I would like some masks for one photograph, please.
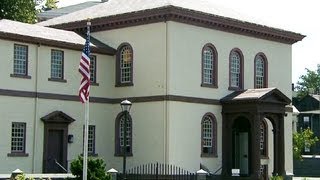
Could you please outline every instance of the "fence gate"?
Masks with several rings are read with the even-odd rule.
[[[128,170],[126,173],[126,179],[129,180],[195,180],[198,178],[197,177],[196,173],[191,173],[179,167],[173,165],[157,163],[153,163],[155,164],[147,164],[138,166]],[[124,179],[124,175],[119,173],[117,176],[117,180],[122,180]]]

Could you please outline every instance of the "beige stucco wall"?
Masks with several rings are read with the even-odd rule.
[[[36,45],[35,45],[13,41],[8,41],[0,39],[0,44],[1,62],[0,71],[1,79],[0,88],[5,89],[15,89],[27,91],[33,91],[35,87],[35,69],[36,63],[35,65],[36,53]],[[25,45],[29,46],[28,47],[28,75],[31,76],[31,79],[27,79],[10,77],[10,74],[13,74],[13,70],[14,44]]]
[[[0,106],[1,104],[0,112],[1,116],[0,119],[1,125],[0,148],[0,173],[10,173],[18,168],[26,171],[31,172],[33,167],[32,168],[33,149],[34,141],[33,137],[34,137],[33,131],[34,119],[34,100],[29,98],[12,97],[0,96]],[[12,122],[21,122],[26,123],[26,148],[25,152],[29,155],[25,157],[10,157],[6,155],[11,152],[11,136]]]
[[[115,88],[112,92],[113,97],[142,96],[160,95],[165,94],[166,86],[165,77],[166,79],[166,71],[165,66],[166,52],[166,28],[165,23],[157,23],[151,24],[144,25],[111,30],[92,33],[92,36],[116,49],[123,43],[129,43],[133,49],[133,80],[134,86],[126,87],[121,87]],[[111,74],[114,78],[109,83],[114,86],[115,84],[114,70]],[[111,68],[115,69],[115,63]]]
[[[215,99],[218,99],[232,92],[228,90],[229,84],[229,57],[230,51],[234,48],[238,48],[242,51],[244,58],[244,89],[254,88],[254,58],[258,52],[263,52],[268,60],[268,86],[278,88],[289,97],[291,97],[291,46],[284,44],[274,42],[245,36],[214,30],[195,26],[168,21],[168,60],[169,64],[168,73],[170,75],[169,84],[169,94],[177,94],[187,96],[191,96]],[[208,43],[212,43],[215,47],[218,53],[218,89],[201,87],[201,54],[203,46]]]
[[[200,168],[200,163],[204,165],[212,171],[215,171],[222,166],[222,125],[221,106],[213,105],[196,104],[192,103],[174,102],[173,101],[169,103],[169,109],[170,119],[168,123],[168,127],[169,131],[168,135],[169,139],[169,163],[181,166],[185,169],[192,172],[196,172]],[[201,121],[204,115],[209,112],[215,115],[217,123],[217,157],[201,157]]]

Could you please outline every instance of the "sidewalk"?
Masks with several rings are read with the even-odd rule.
[[[314,178],[316,177],[293,177],[293,180],[320,180],[320,178],[318,177]]]

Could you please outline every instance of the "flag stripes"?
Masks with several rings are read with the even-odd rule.
[[[79,67],[79,71],[82,76],[81,79],[79,91],[79,97],[81,102],[84,103],[88,101],[89,100],[90,82],[90,28],[88,25],[87,34],[85,45],[81,56]]]

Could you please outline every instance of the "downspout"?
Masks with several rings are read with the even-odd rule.
[[[38,108],[37,110],[38,104],[38,83],[39,65],[39,61],[40,57],[39,53],[39,49],[41,45],[42,44],[38,43],[36,49],[36,55],[35,70],[36,68],[35,75],[35,91],[34,108],[34,121],[33,140],[33,154],[32,173],[35,173],[35,164],[37,163],[36,160],[37,140],[37,132],[38,126],[37,122],[38,116]]]
[[[164,127],[165,125],[164,139],[165,145],[164,154],[165,160],[164,158],[164,163],[167,164],[169,163],[169,119],[170,115],[169,108],[169,103],[168,94],[169,90],[168,73],[170,72],[169,69],[169,65],[168,61],[169,57],[168,52],[169,51],[168,44],[168,38],[169,40],[168,33],[168,22],[166,19],[165,24],[165,34],[166,38],[165,45],[165,54],[166,58],[165,63],[165,79],[166,83],[165,92],[165,116]]]

